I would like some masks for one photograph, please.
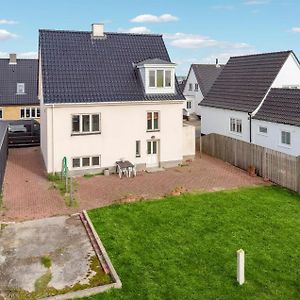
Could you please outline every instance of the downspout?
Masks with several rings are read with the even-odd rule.
[[[252,113],[250,112],[248,112],[249,120],[249,142],[252,143]]]
[[[56,173],[54,171],[54,104],[52,104],[52,174]]]

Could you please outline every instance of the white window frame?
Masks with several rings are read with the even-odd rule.
[[[71,134],[74,135],[85,135],[96,134],[100,134],[101,132],[101,113],[82,113],[78,114],[72,114],[71,117]],[[92,116],[94,115],[98,115],[99,117],[99,130],[95,131],[92,130]],[[89,131],[83,131],[83,120],[82,122],[83,116],[84,116],[88,115],[89,117]],[[79,131],[73,131],[73,117],[75,116],[79,116]]]
[[[265,136],[269,135],[268,134],[268,127],[263,125],[259,125],[258,128],[258,134]],[[261,131],[261,128],[265,128],[266,130],[266,132]]]
[[[242,119],[231,117],[230,116],[229,123],[229,129],[231,133],[238,135],[242,135],[243,130]],[[240,131],[238,130],[238,126],[240,126]],[[233,127],[234,125],[234,129]]]
[[[17,83],[17,90],[16,94],[19,95],[25,94],[25,83]],[[19,91],[20,90],[22,91]]]
[[[39,119],[40,117],[40,107],[21,107],[20,110],[20,119]],[[26,115],[26,111],[29,110],[29,115],[31,116],[27,117]],[[24,117],[22,117],[22,109],[24,112]],[[33,113],[34,111],[34,115],[33,117]]]
[[[146,116],[146,120],[147,132],[153,132],[160,131],[160,111],[147,111]],[[154,113],[158,113],[158,128],[156,129],[154,129]],[[148,113],[151,113],[152,114],[151,121],[151,128],[153,129],[149,129],[148,126]]]
[[[281,129],[280,132],[280,145],[287,148],[291,148],[292,144],[292,135],[291,131],[285,129]],[[288,144],[289,143],[285,143],[283,142],[283,138],[282,134],[284,133],[288,133],[289,135],[289,139],[290,143]]]
[[[97,154],[93,155],[76,156],[71,158],[71,168],[74,170],[80,170],[93,169],[100,168],[101,166],[101,155]],[[93,157],[98,157],[99,159],[99,165],[92,165],[92,158],[95,158]],[[78,167],[74,167],[73,164],[73,160],[75,159],[79,159],[80,163],[80,166]],[[83,166],[83,159],[85,158],[89,158],[89,166]]]
[[[152,69],[148,71],[148,88],[153,89],[157,89],[172,88],[174,85],[174,74],[173,70],[167,69],[159,68],[157,69]],[[162,87],[158,87],[157,84],[157,75],[158,71],[163,71],[163,85]],[[155,86],[151,86],[150,83],[150,72],[155,72]],[[170,71],[170,81],[171,85],[170,86],[166,86],[166,72]]]

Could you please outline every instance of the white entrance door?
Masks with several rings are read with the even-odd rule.
[[[147,161],[146,166],[149,168],[154,167],[158,167],[159,165],[159,141],[157,140],[150,140],[152,141],[147,141]]]

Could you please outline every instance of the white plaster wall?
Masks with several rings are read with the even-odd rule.
[[[190,125],[186,125],[186,123],[183,127],[183,156],[194,156],[195,154],[195,127]]]
[[[300,67],[298,63],[293,54],[290,54],[288,58],[280,71],[272,85],[272,88],[281,88],[287,85],[300,85]]]
[[[288,125],[257,120],[254,119],[252,122],[253,126],[253,142],[258,145],[272,149],[281,152],[291,155],[298,156],[300,155],[300,128],[295,126]],[[281,130],[290,131],[291,133],[291,146],[283,145],[281,143]],[[259,126],[267,127],[269,133],[265,134],[259,133]]]
[[[244,112],[233,111],[233,110],[220,109],[209,107],[202,106],[201,128],[201,132],[204,134],[216,133],[234,138],[248,142],[249,142],[249,125],[248,114]],[[234,133],[230,132],[230,117],[241,119],[242,121],[242,134]]]
[[[51,107],[46,108],[48,130],[47,135],[48,139],[46,143],[48,147],[48,152],[43,151],[47,164],[47,172],[60,171],[63,157],[67,157],[69,170],[72,170],[71,161],[72,157],[101,155],[101,167],[107,167],[114,166],[117,160],[124,158],[136,164],[146,163],[147,155],[146,151],[147,141],[153,137],[160,140],[160,162],[181,161],[183,157],[182,102],[175,103],[139,104],[134,103],[125,105],[82,105],[58,106],[54,108],[53,129],[54,140],[52,137],[52,117]],[[101,113],[101,134],[77,136],[71,136],[71,115],[77,113]],[[147,111],[160,111],[160,132],[147,132]],[[135,140],[141,140],[141,158],[135,158]],[[54,150],[54,171],[52,167],[52,146]],[[42,126],[46,125],[43,120]]]
[[[186,98],[193,101],[192,104],[192,108],[189,110],[187,110],[191,113],[196,113],[197,115],[201,115],[201,107],[198,105],[203,99],[204,98],[200,89],[200,85],[198,91],[194,91],[195,83],[198,83],[194,72],[192,68],[191,71],[189,73],[183,93]],[[193,87],[192,91],[189,91],[189,84],[191,83]],[[185,108],[187,107],[185,101]]]

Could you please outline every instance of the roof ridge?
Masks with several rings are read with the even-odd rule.
[[[55,29],[39,29],[39,32],[55,32],[68,33],[72,33],[91,34],[91,31],[85,30],[73,30]],[[162,34],[148,33],[138,33],[120,32],[104,32],[104,34],[113,35],[124,35],[143,36],[155,36],[162,37]]]
[[[285,50],[287,51],[283,51],[269,52],[259,53],[244,55],[235,56],[231,56],[230,58],[234,58],[249,57],[264,56],[268,55],[275,54],[293,53],[293,50]]]
[[[193,63],[192,62],[192,66],[216,66],[216,64],[215,63],[207,64]],[[221,66],[225,66],[225,64],[218,64]]]

